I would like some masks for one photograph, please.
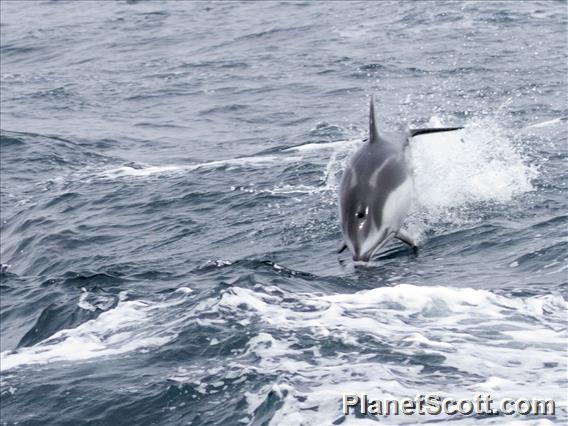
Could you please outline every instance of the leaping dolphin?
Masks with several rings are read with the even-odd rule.
[[[416,248],[416,241],[401,228],[402,223],[408,214],[411,204],[413,185],[409,147],[410,140],[415,136],[428,133],[454,131],[462,127],[443,128],[409,129],[403,132],[378,132],[376,125],[373,96],[371,96],[369,119],[369,134],[368,141],[354,153],[342,177],[339,192],[339,212],[344,244],[339,252],[348,247],[353,255],[353,260],[367,262],[375,252],[383,246],[390,239],[394,237]]]

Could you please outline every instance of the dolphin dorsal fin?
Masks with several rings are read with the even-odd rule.
[[[375,114],[374,109],[374,97],[375,96],[371,95],[370,103],[369,120],[369,143],[376,143],[379,139],[379,135],[376,126]]]

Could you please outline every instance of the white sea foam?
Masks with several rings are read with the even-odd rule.
[[[323,295],[293,294],[274,287],[256,291],[235,287],[226,290],[217,302],[204,304],[196,310],[218,313],[228,321],[237,321],[245,326],[255,323],[262,323],[262,331],[250,337],[245,353],[225,361],[225,371],[214,380],[229,380],[238,371],[275,377],[274,381],[256,392],[247,392],[250,420],[271,393],[284,403],[271,420],[271,425],[300,424],[311,425],[330,424],[341,417],[340,399],[343,393],[367,393],[378,398],[414,397],[418,393],[434,392],[443,397],[472,398],[475,393],[486,392],[497,398],[555,398],[559,412],[566,409],[562,388],[566,362],[561,350],[566,340],[565,315],[568,303],[559,295],[514,298],[469,288],[425,287],[401,284],[348,294]],[[177,381],[199,383],[211,381],[210,373],[183,366],[187,370],[173,373]],[[432,419],[420,418],[390,417],[391,422],[419,422]],[[423,369],[422,362],[435,366],[428,371]],[[252,366],[248,360],[252,357],[258,361]],[[449,373],[452,379],[439,379]],[[345,425],[356,419],[348,418]]]
[[[164,165],[160,166],[144,165],[137,167],[127,166],[127,165],[102,171],[99,176],[109,179],[114,179],[128,177],[147,177],[153,175],[180,173],[186,173],[201,169],[214,168],[229,166],[230,169],[253,165],[256,166],[269,166],[277,162],[289,162],[300,161],[302,157],[263,156],[252,156],[250,157],[245,157],[207,162],[188,165]]]
[[[276,287],[227,288],[219,295],[192,302],[194,293],[184,288],[172,294],[170,300],[159,302],[121,300],[116,307],[73,329],[63,330],[36,345],[1,354],[2,371],[17,369],[29,364],[49,364],[57,362],[82,362],[102,357],[114,357],[167,344],[190,325],[224,327],[240,326],[252,330],[246,347],[222,359],[211,359],[212,366],[179,365],[169,378],[178,383],[191,383],[203,394],[220,392],[228,382],[240,382],[248,373],[272,378],[272,382],[247,394],[249,421],[253,419],[255,411],[272,393],[283,403],[269,424],[286,425],[293,419],[296,424],[312,425],[329,424],[341,417],[341,397],[343,393],[365,393],[378,398],[414,397],[418,393],[432,392],[455,398],[470,398],[477,392],[490,392],[494,397],[555,398],[559,410],[566,410],[562,389],[566,362],[563,350],[567,336],[565,314],[568,304],[561,295],[510,297],[485,290],[400,284],[352,293],[324,295],[287,292]],[[394,418],[390,421],[421,422],[424,418]],[[214,337],[209,345],[224,345],[222,340]],[[347,425],[356,419],[347,418]]]
[[[284,152],[294,151],[305,152],[310,152],[326,150],[342,150],[360,142],[360,140],[341,140],[343,141],[338,141],[322,143],[309,143],[296,146],[289,148],[284,150]]]
[[[142,301],[131,301],[121,300],[116,307],[102,313],[95,319],[88,321],[73,329],[64,329],[31,347],[26,347],[13,351],[5,351],[0,354],[0,369],[4,371],[30,364],[44,364],[65,361],[75,361],[86,360],[106,356],[114,356],[144,348],[159,347],[176,337],[176,332],[168,327],[164,327],[160,319],[163,315],[163,309],[168,307],[173,308],[177,302],[157,303]],[[97,308],[85,300],[88,293],[84,292],[80,298],[79,305],[82,309],[94,310]],[[190,293],[186,291],[180,292],[185,295]]]
[[[105,311],[112,307],[114,301],[114,297],[107,295],[100,295],[89,292],[84,288],[81,288],[82,292],[77,305],[80,308],[89,311],[94,312],[98,309]]]

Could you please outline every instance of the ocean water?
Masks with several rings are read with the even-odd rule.
[[[307,425],[445,422],[456,424],[564,424],[567,420],[567,157],[568,96],[567,5],[565,1],[481,2],[294,2],[1,1],[1,263],[0,309],[1,424],[126,425]],[[412,147],[416,195],[406,226],[421,241],[418,253],[392,241],[366,266],[353,265],[348,253],[336,254],[341,241],[337,208],[337,186],[347,158],[366,138],[369,94],[375,94],[379,127],[458,125],[466,128],[456,133],[416,137]],[[366,393],[377,398],[403,398],[433,392],[445,397],[469,398],[476,393],[489,393],[495,398],[555,398],[555,416],[457,416],[365,418],[341,414],[342,393]]]

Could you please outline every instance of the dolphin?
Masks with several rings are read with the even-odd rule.
[[[376,125],[373,96],[371,96],[369,116],[369,139],[353,154],[342,176],[339,191],[339,214],[344,243],[339,252],[349,247],[355,261],[368,262],[372,255],[394,237],[416,248],[415,239],[400,227],[410,210],[413,190],[413,181],[409,145],[412,138],[417,135],[458,130],[463,127],[413,129],[407,128],[401,132],[379,132]]]

